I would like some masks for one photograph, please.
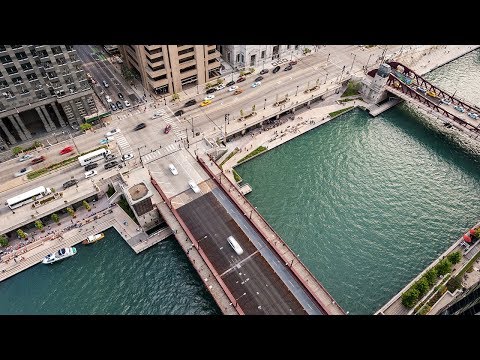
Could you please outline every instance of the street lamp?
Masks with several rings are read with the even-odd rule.
[[[253,207],[255,208],[251,210],[250,215],[249,219],[250,218],[251,219],[252,218],[252,214],[254,209],[255,209],[256,211],[257,207]]]
[[[207,238],[208,234],[204,236],[204,237],[197,241],[197,250],[201,249],[200,248],[200,242],[205,239]]]
[[[324,84],[326,84],[328,73],[326,73],[326,75],[325,79]]]
[[[264,102],[264,111],[266,107],[266,103],[267,99],[265,99]]]
[[[356,54],[353,54],[354,56],[351,67],[349,72],[351,73],[351,72],[353,68],[354,63],[356,56]]]
[[[327,64],[330,56],[330,52],[327,57]]]
[[[246,292],[245,292],[237,298],[235,300],[235,307],[239,306],[238,305],[238,300],[242,297],[246,295]],[[233,305],[231,302],[230,305]]]
[[[370,54],[369,59],[368,57],[367,63],[365,67],[365,73],[369,72],[368,71],[368,66],[370,59],[370,58],[373,54],[374,53]]]
[[[297,96],[298,92],[299,85],[297,85],[296,93],[295,96]]]

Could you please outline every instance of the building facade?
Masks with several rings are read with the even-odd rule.
[[[97,111],[93,97],[93,93],[81,66],[81,61],[72,45],[0,45],[0,121],[0,148],[5,149],[5,145],[13,145],[20,141],[26,141],[37,135],[53,131],[59,127],[64,127],[76,121],[79,125],[85,116]]]
[[[223,59],[231,65],[235,69],[239,69],[247,67],[258,67],[281,58],[285,58],[294,54],[299,53],[304,49],[305,45],[218,45],[217,47]]]
[[[439,311],[438,314],[443,315],[480,315],[480,282],[467,291],[456,298],[449,304]]]
[[[125,63],[138,77],[141,81],[144,88],[157,94],[168,94],[177,93],[181,91],[185,88],[203,84],[217,78],[220,74],[220,54],[216,49],[216,45],[120,45],[119,49]]]

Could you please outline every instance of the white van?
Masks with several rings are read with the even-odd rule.
[[[231,246],[235,252],[239,255],[243,254],[243,250],[236,240],[235,240],[233,236],[229,236],[227,239],[227,241]]]

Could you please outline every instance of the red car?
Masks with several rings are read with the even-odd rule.
[[[295,60],[293,60],[289,62],[289,65],[296,65],[297,63],[297,61]]]
[[[61,155],[66,154],[73,151],[73,147],[72,146],[68,146],[66,147],[60,151],[60,153]]]
[[[239,77],[236,82],[238,83],[246,80],[246,78],[244,77]]]
[[[164,132],[166,134],[168,134],[171,129],[172,126],[169,124],[165,127]]]
[[[31,161],[31,164],[37,164],[44,161],[46,159],[45,156],[41,156],[37,158],[36,158]]]

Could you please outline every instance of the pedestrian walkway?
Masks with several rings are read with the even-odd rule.
[[[142,160],[143,164],[147,164],[160,158],[168,155],[178,151],[182,149],[181,143],[179,142],[177,143],[172,143],[168,145],[142,156]]]
[[[119,133],[118,132],[115,136],[115,140],[119,149],[122,155],[123,154],[129,154],[133,153],[133,150],[130,145],[128,141],[123,134]]]

